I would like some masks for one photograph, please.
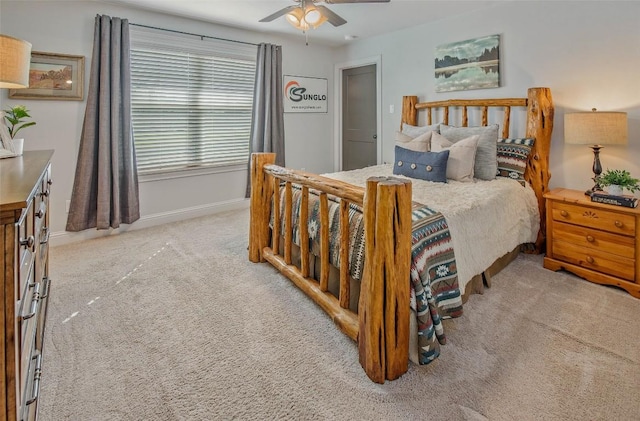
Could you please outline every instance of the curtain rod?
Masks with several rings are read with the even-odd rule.
[[[247,42],[241,41],[222,38],[218,37],[203,35],[192,33],[180,31],[151,26],[140,24],[133,23],[129,23],[130,25],[135,26],[158,30],[187,35],[199,37],[202,39],[206,38],[218,40],[231,42],[243,44],[250,45],[258,46],[258,44]]]

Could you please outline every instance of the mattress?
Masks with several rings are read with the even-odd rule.
[[[410,178],[412,182],[412,199],[444,215],[448,224],[455,253],[460,291],[464,295],[465,288],[474,276],[483,272],[498,259],[521,244],[535,241],[540,227],[540,217],[537,200],[533,189],[527,185],[523,186],[517,181],[498,176],[494,181],[476,180],[472,182],[461,182],[450,180],[446,183],[439,183]],[[324,176],[364,187],[368,178],[375,176],[392,176],[402,178],[408,178],[400,175],[393,175],[393,164],[385,164],[355,170],[324,174]]]

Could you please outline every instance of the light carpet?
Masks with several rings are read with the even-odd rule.
[[[448,340],[439,359],[427,366],[410,365],[409,371],[398,380],[381,385],[370,382],[358,363],[356,344],[340,332],[322,310],[268,264],[252,264],[247,259],[248,213],[245,209],[53,248],[50,254],[52,286],[45,341],[39,420],[289,420],[638,420],[640,416],[640,301],[617,289],[590,283],[572,275],[543,270],[541,256],[522,255],[493,279],[493,287],[482,295],[472,295],[461,318],[444,322]]]

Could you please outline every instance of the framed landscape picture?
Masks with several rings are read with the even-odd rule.
[[[9,98],[16,99],[42,99],[65,100],[83,100],[84,56],[37,52],[31,52],[31,58],[29,76],[29,87],[22,89],[9,89]]]
[[[500,87],[499,64],[499,35],[493,35],[437,46],[435,53],[435,92],[442,92],[491,88]]]

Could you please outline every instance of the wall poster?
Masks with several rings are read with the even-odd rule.
[[[462,41],[436,47],[435,56],[435,91],[440,92],[492,88],[500,86],[499,69],[499,34]]]
[[[317,78],[287,75],[283,75],[284,102],[284,113],[327,113],[328,81],[324,78]]]

